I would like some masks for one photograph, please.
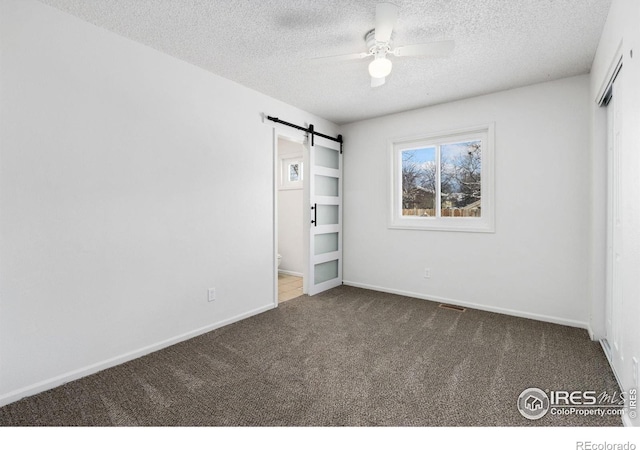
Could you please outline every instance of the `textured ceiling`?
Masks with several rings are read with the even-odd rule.
[[[65,0],[39,0],[92,23],[176,57],[339,124],[589,72],[611,0],[394,0],[400,8],[394,42],[398,46],[448,39],[457,41],[453,55],[445,59],[413,58],[393,58],[394,67],[384,86],[371,89],[367,66],[370,59],[319,63],[311,58],[366,51],[363,35],[374,27],[376,1],[355,0]]]

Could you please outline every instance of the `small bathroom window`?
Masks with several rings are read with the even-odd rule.
[[[296,162],[288,165],[289,169],[288,171],[289,175],[288,178],[288,182],[295,182],[302,181],[302,163],[298,162]]]
[[[285,155],[280,160],[280,189],[303,189],[303,168],[302,155]]]

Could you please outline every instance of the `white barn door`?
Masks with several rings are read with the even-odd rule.
[[[317,136],[309,136],[308,143],[308,159],[306,179],[307,206],[309,214],[308,224],[309,228],[307,249],[308,255],[308,266],[304,277],[305,285],[304,291],[309,295],[314,295],[342,284],[342,157],[340,143]]]

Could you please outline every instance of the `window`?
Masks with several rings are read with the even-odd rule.
[[[292,163],[288,164],[288,182],[295,182],[302,181],[302,163],[300,162],[294,162],[296,163]]]
[[[392,190],[390,228],[485,232],[494,232],[493,189],[493,124],[421,137],[395,140],[391,146],[392,170]]]
[[[302,155],[300,154],[294,155],[288,154],[280,157],[280,189],[303,189],[303,168]]]

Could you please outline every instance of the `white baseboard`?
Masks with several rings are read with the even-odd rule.
[[[366,289],[394,294],[421,299],[440,303],[444,303],[459,306],[507,315],[563,325],[588,330],[588,323],[573,320],[516,310],[479,304],[470,302],[436,296],[420,294],[418,293],[383,287],[348,281],[344,280],[343,284],[350,286]]]
[[[302,273],[286,270],[279,269],[278,272],[279,274],[296,276],[299,277],[303,277],[303,275]]]
[[[31,385],[26,387],[15,390],[0,396],[0,407],[10,404],[23,398],[37,394],[64,384],[121,364],[181,342],[230,324],[275,308],[274,303],[235,316],[191,331],[133,351],[122,355],[99,362]]]

